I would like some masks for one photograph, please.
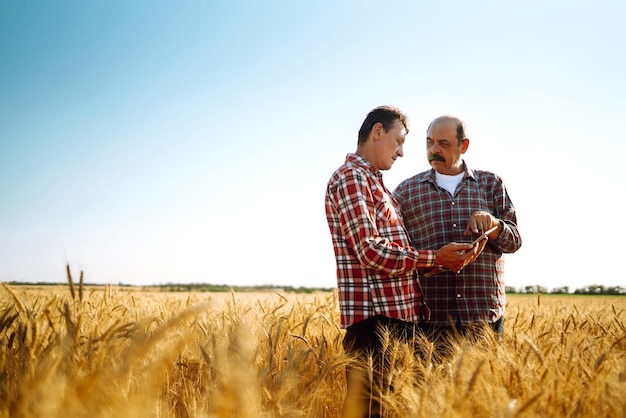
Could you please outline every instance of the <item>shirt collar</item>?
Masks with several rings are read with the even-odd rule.
[[[371,163],[364,158],[354,153],[349,153],[346,157],[346,163],[351,163],[360,167],[372,173],[377,175],[381,175],[380,171],[374,167]]]
[[[463,168],[464,174],[463,179],[470,178],[475,181],[476,180],[474,172],[466,163],[463,159]],[[422,181],[428,181],[436,185],[436,181],[435,170],[431,168],[429,172],[428,171],[429,175],[424,177]]]

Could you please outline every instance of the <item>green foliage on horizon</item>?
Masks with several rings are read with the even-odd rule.
[[[271,285],[243,286],[234,286],[223,284],[191,283],[171,283],[155,285],[132,285],[120,283],[116,286],[135,288],[147,290],[155,290],[167,292],[278,292],[308,294],[316,292],[330,292],[336,288],[318,287],[302,287]],[[565,295],[569,294],[584,295],[622,295],[626,296],[626,287],[620,286],[608,286],[593,284],[571,291],[569,286],[557,287],[550,289],[540,285],[528,285],[524,287],[518,288],[506,285],[505,290],[507,294],[561,294]],[[25,282],[9,281],[8,285],[53,286],[64,285],[68,283],[35,282]],[[105,286],[102,284],[90,284],[84,283],[83,286]]]
[[[549,290],[545,287],[540,285],[528,285],[523,288],[516,288],[508,286],[505,287],[506,293],[513,294],[571,294],[569,286],[556,287]],[[578,288],[573,291],[573,294],[582,295],[626,295],[626,287],[618,286],[608,286],[594,284],[582,288]]]
[[[274,285],[240,286],[234,286],[223,284],[189,283],[171,283],[155,285],[131,285],[120,283],[116,286],[125,287],[132,287],[140,289],[153,290],[157,290],[167,292],[258,292],[266,292],[304,293],[309,294],[316,292],[330,292],[335,288],[298,287]],[[20,286],[54,286],[65,285],[68,283],[40,282],[25,282],[11,281],[6,284]],[[103,284],[83,283],[84,287],[95,286],[106,286]]]

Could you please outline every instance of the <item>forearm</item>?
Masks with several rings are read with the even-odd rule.
[[[391,275],[396,275],[406,273],[421,268],[430,268],[435,266],[436,256],[435,251],[429,250],[417,250],[412,247],[403,247],[380,236],[370,236],[361,241],[356,247],[356,252],[360,262],[364,267],[377,270],[384,271]]]
[[[522,241],[520,233],[517,226],[517,220],[516,211],[503,183],[502,183],[498,189],[493,192],[496,197],[494,208],[494,213],[500,224],[501,228],[497,239],[492,242],[501,253],[514,253],[521,247]]]

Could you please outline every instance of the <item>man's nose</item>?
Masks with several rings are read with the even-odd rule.
[[[403,157],[403,148],[401,145],[397,150],[397,152],[396,152],[399,157]]]

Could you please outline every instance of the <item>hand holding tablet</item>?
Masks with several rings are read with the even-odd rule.
[[[498,225],[495,226],[485,231],[477,238],[472,242],[472,245],[474,245],[487,238],[488,240],[488,234],[489,234],[495,231],[498,227]]]

